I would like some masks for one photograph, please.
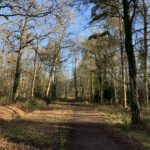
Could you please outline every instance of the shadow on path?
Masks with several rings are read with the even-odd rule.
[[[67,125],[69,125],[71,130],[70,133],[68,142],[68,146],[67,150],[142,150],[144,149],[141,143],[133,139],[127,139],[118,133],[108,127],[103,120],[102,114],[98,114],[96,110],[95,109],[94,105],[88,104],[90,105],[85,105],[77,103],[78,104],[72,103],[68,104],[73,111],[73,113],[69,120],[67,120],[71,123]]]
[[[29,114],[24,117],[26,118],[21,118],[8,121],[0,119],[0,132],[1,138],[3,138],[9,143],[14,143],[17,147],[8,149],[11,150],[69,150],[143,150],[142,145],[138,141],[131,139],[127,139],[123,137],[119,134],[108,127],[104,122],[102,118],[102,115],[97,113],[93,105],[86,105],[78,103],[73,102],[64,103],[56,104],[49,105],[49,108],[45,110],[39,110]],[[6,146],[5,146],[4,150],[8,150]]]

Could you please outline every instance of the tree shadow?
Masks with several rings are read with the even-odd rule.
[[[9,121],[4,120],[0,119],[0,131],[1,137],[5,139],[8,143],[10,142],[19,145],[23,145],[28,146],[32,148],[44,150],[46,149],[59,150],[64,148],[65,146],[65,139],[69,130],[68,126],[64,125],[66,124],[52,123],[43,121],[36,121],[17,119]]]
[[[19,145],[30,146],[29,150],[35,148],[33,149],[47,150],[45,149],[58,150],[74,150],[79,146],[78,150],[82,149],[82,150],[86,149],[87,150],[90,148],[86,146],[93,146],[93,150],[97,149],[101,147],[105,146],[105,149],[110,147],[112,145],[108,145],[114,143],[123,150],[129,149],[127,150],[133,149],[137,147],[142,150],[142,146],[140,142],[130,139],[131,140],[125,138],[117,132],[113,130],[107,125],[104,123],[92,122],[94,123],[86,122],[66,122],[66,123],[39,121],[35,121],[19,119],[8,121],[0,119],[0,131],[1,137],[2,137],[6,139],[8,143],[10,142]],[[93,145],[91,144],[96,144],[97,145]],[[89,141],[88,143],[86,142]]]

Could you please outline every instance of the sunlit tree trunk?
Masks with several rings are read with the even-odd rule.
[[[121,64],[122,68],[121,66],[122,78],[122,94],[123,98],[122,96],[123,101],[123,105],[126,109],[127,107],[127,100],[126,87],[126,79],[125,70],[124,57],[124,51],[122,45],[121,48]]]
[[[52,72],[49,72],[49,73],[48,86],[47,85],[46,97],[50,96],[49,95],[51,84]]]
[[[128,107],[127,103],[127,99],[126,86],[126,77],[127,76],[123,75],[123,88],[122,86],[123,90],[123,99],[124,107],[127,108]]]
[[[147,13],[148,15],[148,10],[146,5],[145,0],[143,0],[143,12],[144,26],[144,98],[147,105],[147,106],[149,105],[148,90],[148,67],[147,63],[148,51],[148,41],[147,43],[148,37],[148,30],[147,32],[148,26],[148,20],[147,20],[148,18]]]
[[[119,32],[120,36],[120,43],[121,57],[121,67],[122,81],[122,99],[123,105],[126,109],[127,107],[127,102],[126,87],[126,80],[125,71],[125,67],[124,60],[125,62],[124,57],[124,51],[123,40],[122,21],[121,17],[119,17],[119,28],[120,32],[119,30],[120,34]]]
[[[74,84],[75,94],[75,98],[78,99],[78,92],[77,79],[77,59],[75,55],[75,61],[74,74]]]
[[[34,68],[33,79],[31,89],[31,99],[33,99],[34,95],[35,83],[37,71],[37,63],[36,65],[37,61],[37,52],[35,50],[35,55],[34,64]]]

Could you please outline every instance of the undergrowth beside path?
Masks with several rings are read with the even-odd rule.
[[[99,105],[97,108],[97,109],[100,114],[104,114],[102,116],[105,122],[106,122],[114,129],[121,133],[126,138],[133,138],[137,140],[141,141],[146,149],[150,149],[150,110],[149,108],[145,109],[144,107],[143,111],[141,108],[142,114],[142,119],[140,124],[136,126],[131,125],[130,118],[130,109],[126,109],[121,107],[112,106],[108,105]]]

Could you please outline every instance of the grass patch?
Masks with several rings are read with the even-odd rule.
[[[130,109],[126,109],[121,107],[109,106],[110,105],[105,105],[103,106],[98,106],[98,108],[97,108],[100,113],[100,114],[105,122],[106,122],[112,127],[116,130],[120,132],[125,136],[133,138],[138,140],[141,141],[146,149],[150,149],[150,113],[150,109],[146,108],[141,109],[142,119],[140,124],[136,126],[131,125],[131,121]]]

